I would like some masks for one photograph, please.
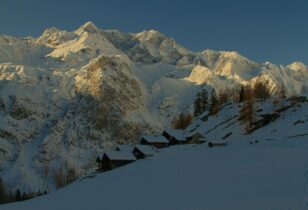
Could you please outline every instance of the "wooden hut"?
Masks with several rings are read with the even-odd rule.
[[[133,154],[137,159],[142,159],[148,157],[154,156],[154,155],[156,152],[151,146],[147,145],[137,145],[134,147]]]
[[[187,139],[185,135],[185,132],[183,130],[177,129],[165,129],[162,134],[162,135],[168,139],[169,143],[169,145],[182,144],[183,144],[187,143]]]
[[[149,134],[151,135],[146,135],[142,136],[140,143],[140,144],[145,145],[151,145],[157,147],[155,148],[160,148],[167,147],[169,142],[166,138],[167,137],[161,136],[163,135]]]
[[[205,137],[204,135],[197,131],[197,132],[188,133],[186,136],[187,140],[188,143],[193,144],[201,144],[205,142],[206,142]]]
[[[123,145],[118,145],[115,150],[118,151],[127,152],[131,153],[133,150],[134,149],[134,145],[126,144],[121,144]]]
[[[132,162],[136,160],[136,158],[132,153],[119,151],[108,151],[110,152],[105,152],[103,155],[101,163],[101,169],[104,171],[112,170],[113,169],[127,164]]]
[[[227,145],[227,142],[222,140],[218,140],[214,141],[209,141],[208,146],[209,147],[222,147]]]

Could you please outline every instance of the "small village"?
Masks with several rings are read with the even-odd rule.
[[[173,129],[166,129],[160,134],[153,134],[143,135],[140,140],[140,143],[136,145],[119,145],[115,150],[103,152],[102,158],[97,157],[96,162],[98,163],[98,167],[97,171],[102,172],[108,171],[119,167],[133,162],[139,159],[142,159],[154,156],[158,151],[160,149],[165,148],[176,145],[191,144],[199,144],[208,143],[208,146],[211,147],[226,146],[227,142],[225,141],[207,141],[204,135],[197,131],[188,132],[184,130],[178,129]]]

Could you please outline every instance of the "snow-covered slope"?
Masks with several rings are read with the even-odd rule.
[[[36,39],[36,42],[40,44],[41,44],[54,48],[70,40],[77,38],[77,34],[76,34],[73,32],[62,31],[54,27],[52,27],[47,29],[46,29],[40,37]]]
[[[61,61],[72,62],[76,63],[84,61],[85,57],[88,58],[93,58],[98,56],[102,54],[105,55],[119,55],[123,53],[112,45],[105,37],[101,35],[99,30],[92,22],[88,22],[75,31],[74,34],[76,38],[72,35],[71,36],[72,39],[65,42],[62,41],[63,36],[65,35],[69,36],[64,32],[62,32],[61,36],[58,35],[59,42],[63,42],[62,44],[55,46],[55,49],[49,54],[47,56],[60,59]],[[46,36],[44,33],[42,38],[41,36],[38,40],[45,38]],[[60,32],[55,32],[58,34]]]
[[[20,188],[24,190],[37,190],[54,189],[53,174],[45,175],[46,166],[51,171],[63,166],[76,167],[82,174],[94,170],[96,155],[118,143],[137,142],[142,133],[159,132],[163,127],[170,126],[171,121],[182,112],[192,112],[196,93],[202,88],[214,88],[217,92],[244,84],[264,83],[274,93],[282,89],[289,95],[308,94],[308,69],[304,64],[296,62],[287,66],[281,66],[269,63],[259,64],[248,59],[236,52],[219,52],[208,50],[201,52],[192,52],[181,46],[172,39],[154,30],[145,31],[138,33],[125,33],[114,30],[101,30],[89,21],[74,31],[69,32],[53,28],[46,29],[39,38],[18,38],[0,35],[0,176],[11,189]]]
[[[47,60],[44,56],[49,53],[52,49],[46,46],[41,45],[36,43],[34,39],[30,37],[26,38],[17,38],[9,36],[1,35],[0,36],[0,62],[2,63],[11,62],[17,64],[29,65],[34,66],[41,66]]]
[[[227,52],[223,51],[221,52],[217,52],[210,50],[205,50],[201,55],[200,60],[203,65],[208,67],[213,70],[215,74],[227,77],[227,78],[231,78],[239,81],[248,80],[256,76],[257,72],[258,71],[255,71],[260,65],[250,60],[236,52]]]
[[[131,210],[185,210],[189,209],[200,210],[223,210],[228,209],[249,210],[272,210],[307,209],[307,161],[308,155],[306,149],[296,147],[290,148],[284,147],[268,148],[252,146],[248,147],[215,149],[211,150],[204,146],[196,148],[184,147],[173,148],[164,152],[154,159],[141,161],[107,173],[83,180],[57,192],[32,200],[0,207],[4,210],[43,210],[65,210],[69,209],[78,210],[88,209],[93,210],[105,209],[112,210],[126,209]]]
[[[255,114],[252,127],[247,131],[247,127],[245,123],[240,120],[240,114],[243,104],[235,104],[231,103],[224,106],[220,112],[216,115],[210,116],[202,115],[196,118],[192,124],[187,128],[187,132],[196,132],[198,131],[206,136],[208,140],[226,141],[233,145],[236,145],[257,143],[261,145],[275,145],[290,144],[290,146],[294,143],[307,139],[308,135],[308,116],[307,111],[308,105],[307,101],[302,103],[303,98],[299,97],[300,98],[282,99],[270,99],[265,102],[256,102],[254,105],[254,110]]]
[[[306,111],[308,107],[307,103],[295,103],[283,100],[281,106],[294,105],[289,109],[280,113],[281,117],[272,123],[250,135],[243,135],[242,126],[233,115],[237,113],[237,106],[231,104],[227,106],[216,116],[210,117],[207,121],[197,120],[189,127],[197,127],[199,131],[206,134],[207,141],[219,141],[226,132],[233,131],[232,135],[226,139],[228,146],[209,148],[207,144],[175,146],[160,150],[154,157],[141,160],[103,174],[95,174],[87,176],[67,187],[51,194],[28,201],[1,206],[0,209],[7,210],[24,209],[24,210],[83,209],[97,210],[102,209],[116,210],[121,209],[131,209],[166,210],[175,209],[216,210],[233,209],[244,210],[248,209],[255,210],[287,210],[308,209],[307,202],[308,193],[307,189],[308,141],[307,143],[308,119]],[[262,105],[263,111],[259,114],[271,113],[273,107],[269,101]]]

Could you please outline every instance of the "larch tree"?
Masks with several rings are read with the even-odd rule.
[[[184,129],[190,125],[193,119],[192,115],[190,113],[184,114],[186,113],[182,113],[178,116],[180,117],[175,118],[172,122],[172,128],[177,129]]]
[[[261,82],[257,82],[254,86],[253,91],[253,97],[258,99],[262,99],[260,100],[264,101],[270,97],[271,96],[270,92],[265,84]]]
[[[252,88],[248,86],[244,88],[243,97],[244,100],[243,105],[240,111],[240,118],[245,124],[246,122],[246,130],[248,130],[252,125],[254,121],[254,105],[253,96],[253,92]]]

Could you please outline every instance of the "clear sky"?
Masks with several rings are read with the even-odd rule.
[[[155,29],[175,39],[178,43],[191,50],[202,50],[208,48],[216,50],[235,50],[253,60],[260,62],[271,61],[278,64],[288,64],[295,60],[302,61],[308,65],[308,0],[199,0],[69,0],[0,0],[0,34],[23,36],[38,36],[45,28],[53,26],[67,30],[73,30],[87,21],[92,21],[99,27],[105,29],[116,29],[127,32],[138,32],[147,29]]]

